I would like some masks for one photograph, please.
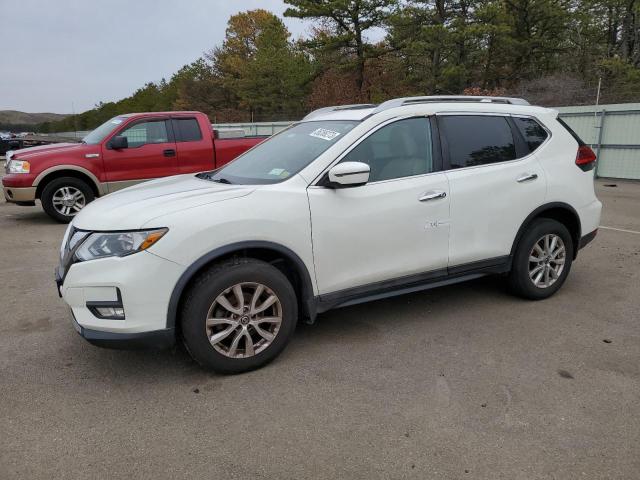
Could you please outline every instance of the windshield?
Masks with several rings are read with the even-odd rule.
[[[223,168],[200,177],[223,183],[242,184],[269,184],[278,183],[287,179],[299,172],[340,139],[345,134],[355,127],[359,122],[355,121],[322,121],[299,123],[289,128],[258,145]]]
[[[82,141],[84,143],[93,145],[98,144],[122,123],[126,119],[123,117],[114,117],[101,125],[84,137]]]

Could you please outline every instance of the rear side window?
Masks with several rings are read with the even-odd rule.
[[[438,118],[438,124],[443,134],[448,150],[450,165],[451,169],[502,162],[516,159],[516,149],[512,131],[507,119],[501,116],[471,115],[458,116],[454,115],[445,115]]]
[[[198,141],[202,139],[202,134],[198,122],[195,118],[181,118],[179,119],[173,119],[174,130],[176,131],[176,141],[183,142]]]
[[[535,120],[531,118],[515,117],[513,119],[515,124],[522,135],[528,147],[530,153],[535,150],[545,141],[548,136],[547,131]]]

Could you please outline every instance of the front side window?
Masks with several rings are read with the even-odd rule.
[[[548,136],[547,131],[535,120],[531,118],[517,117],[513,118],[515,124],[522,135],[528,147],[530,153],[535,150],[545,141]]]
[[[394,179],[429,173],[433,171],[433,161],[430,124],[426,117],[401,120],[385,126],[376,131],[364,140],[345,156],[342,161],[355,161],[368,164],[371,168],[369,182]]]
[[[516,159],[516,148],[512,132],[507,118],[500,116],[476,115],[444,115],[438,118],[438,124],[446,141],[449,155],[450,167],[453,169],[508,161]]]
[[[270,184],[282,182],[300,171],[307,166],[357,125],[359,121],[311,121],[297,124],[266,140],[214,173],[201,174],[200,177],[223,183],[242,184]]]
[[[118,136],[123,136],[127,138],[129,148],[134,148],[149,144],[165,143],[169,142],[165,120],[153,120],[151,121],[146,121],[135,124],[121,132]]]

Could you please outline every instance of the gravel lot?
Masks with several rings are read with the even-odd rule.
[[[0,202],[0,479],[79,478],[210,478],[293,479],[324,478],[509,479],[638,478],[640,466],[640,234],[602,228],[594,243],[582,251],[564,288],[553,298],[540,302],[526,302],[506,295],[499,279],[491,278],[334,311],[321,316],[315,326],[300,326],[285,353],[264,369],[239,376],[219,376],[200,370],[181,348],[165,352],[128,352],[104,350],[89,345],[77,335],[55,290],[53,271],[64,226],[55,224],[37,207],[18,207]],[[599,181],[598,193],[605,206],[602,225],[640,232],[640,183]]]

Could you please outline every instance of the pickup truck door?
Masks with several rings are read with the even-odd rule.
[[[367,185],[338,189],[312,185],[307,189],[311,212],[313,248],[317,282],[320,295],[334,294],[347,296],[356,289],[369,291],[403,283],[419,282],[434,277],[446,274],[448,258],[449,208],[449,190],[446,175],[441,170],[439,152],[435,155],[432,146],[430,120],[424,116],[394,121],[376,130],[349,151],[340,161],[355,161],[367,163],[371,170]]]
[[[169,122],[166,118],[145,118],[129,123],[113,135],[108,141],[103,144],[103,158],[108,191],[112,192],[146,180],[178,174],[176,148]],[[110,139],[116,136],[125,136],[128,141],[128,148],[116,150],[110,147]]]
[[[203,132],[200,124],[197,118],[193,117],[184,117],[172,117],[171,122],[175,138],[177,150],[177,167],[179,173],[192,173],[206,171],[216,168],[214,156],[213,131],[209,125],[207,130]]]

